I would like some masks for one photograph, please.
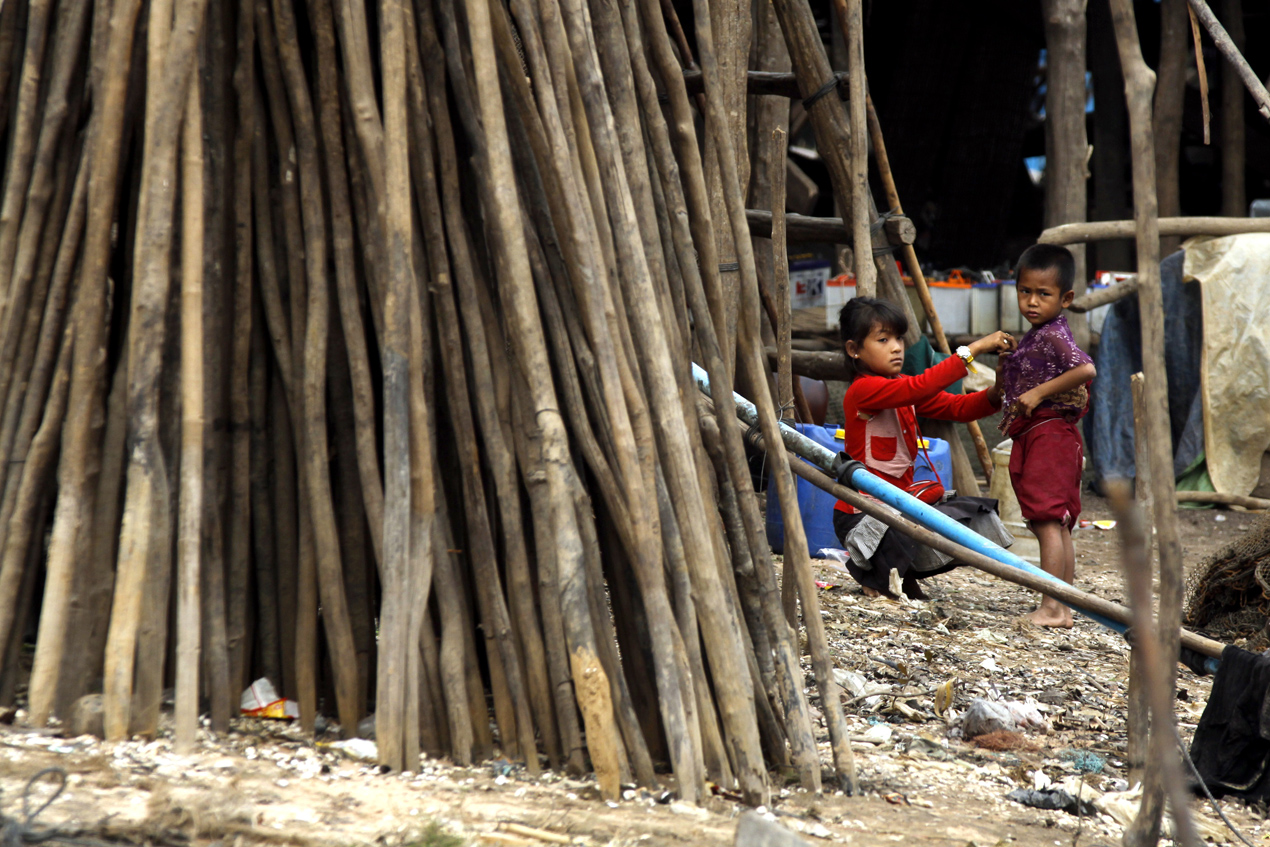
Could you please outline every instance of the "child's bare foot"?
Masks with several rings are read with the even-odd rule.
[[[872,588],[866,586],[862,586],[862,592],[865,597],[874,598],[881,596],[880,592]]]
[[[1043,606],[1025,616],[1026,620],[1035,625],[1043,627],[1060,628],[1072,628],[1075,624],[1070,610],[1065,607],[1056,610]]]

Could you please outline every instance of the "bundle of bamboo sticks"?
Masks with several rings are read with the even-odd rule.
[[[768,797],[768,766],[793,766],[807,788],[821,788],[821,768],[794,627],[797,594],[839,784],[853,788],[853,764],[761,341],[760,288],[744,205],[744,65],[705,0],[695,0],[696,40],[705,97],[690,100],[682,73],[693,62],[671,6],[651,0],[386,0],[368,9],[360,0],[10,0],[0,7],[0,112],[9,145],[0,211],[0,595],[1,697],[14,699],[28,631],[37,633],[28,686],[29,721],[42,726],[88,691],[103,691],[107,737],[157,733],[165,688],[175,680],[175,741],[191,746],[202,709],[224,731],[245,685],[262,675],[299,703],[307,730],[323,709],[349,734],[372,708],[381,762],[412,770],[423,752],[466,763],[500,749],[529,768],[594,769],[606,797],[627,781],[654,785],[657,763],[669,763],[682,797],[697,800],[709,779],[759,804]],[[729,390],[738,380],[757,401],[788,537],[782,599]],[[801,84],[827,65],[806,0],[778,0]],[[784,150],[764,146],[764,192],[782,227]],[[690,377],[694,357],[709,370],[717,406],[703,406]],[[830,96],[811,109],[825,127],[846,127],[842,101]],[[724,103],[741,91],[740,129]],[[722,243],[737,263],[719,268]],[[773,144],[769,116],[757,136]]]

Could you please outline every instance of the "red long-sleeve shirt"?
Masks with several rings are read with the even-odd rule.
[[[853,459],[863,462],[873,473],[898,487],[907,488],[913,481],[913,463],[917,453],[917,415],[930,418],[967,422],[989,416],[998,410],[985,391],[967,395],[947,394],[943,389],[965,376],[967,367],[959,357],[953,356],[917,375],[890,378],[870,375],[858,376],[850,385],[844,397],[845,452]],[[855,509],[840,501],[835,508],[853,514]]]

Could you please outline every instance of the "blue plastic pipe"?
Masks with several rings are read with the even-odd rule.
[[[851,487],[889,505],[914,522],[969,549],[1026,572],[1061,585],[1066,583],[1010,552],[906,492],[872,474],[861,466],[852,473],[850,480]],[[781,437],[788,449],[831,474],[837,455],[781,421]],[[758,425],[758,413],[753,403],[734,392],[738,418],[752,425]],[[1121,634],[1127,630],[1126,625],[1076,606],[1072,609]],[[711,395],[708,374],[698,365],[693,363],[694,379],[706,395]]]

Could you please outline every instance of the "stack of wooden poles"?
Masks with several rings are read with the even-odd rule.
[[[500,750],[528,768],[594,769],[608,798],[627,780],[651,787],[663,762],[689,802],[714,782],[757,804],[769,797],[769,768],[792,768],[808,789],[821,789],[822,763],[850,791],[854,768],[774,401],[763,346],[760,288],[745,209],[744,62],[719,61],[708,3],[696,0],[696,47],[705,95],[691,99],[684,84],[686,39],[656,0],[385,0],[378,6],[355,0],[10,0],[0,7],[0,125],[8,144],[0,216],[0,646],[5,646],[0,694],[11,702],[29,666],[28,721],[65,720],[81,694],[102,691],[108,739],[157,733],[166,688],[175,684],[175,742],[188,749],[204,709],[214,731],[226,731],[243,689],[261,675],[298,703],[306,730],[323,711],[350,735],[372,708],[381,762],[413,770],[423,752],[467,764]],[[788,538],[783,599],[730,397],[738,381],[757,401]],[[807,0],[775,3],[804,97],[832,78]],[[807,106],[823,140],[849,126],[840,97]],[[784,149],[768,152],[778,221],[783,213]],[[704,405],[690,378],[694,358],[710,372],[717,407]],[[816,688],[810,695],[800,666],[796,593]],[[830,742],[822,761],[809,697],[817,697]],[[740,90],[740,117],[724,100]],[[840,161],[834,186],[850,191]]]

